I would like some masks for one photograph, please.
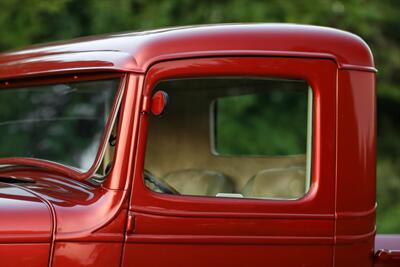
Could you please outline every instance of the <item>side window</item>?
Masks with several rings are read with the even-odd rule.
[[[311,184],[312,108],[312,90],[304,80],[284,80],[261,78],[216,77],[166,80],[158,83],[154,91],[162,90],[168,93],[170,101],[167,112],[159,117],[152,116],[150,119],[144,178],[146,186],[155,192],[171,194],[217,197],[255,198],[264,199],[298,199],[306,194]]]

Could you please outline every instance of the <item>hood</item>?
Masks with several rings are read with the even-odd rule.
[[[52,214],[52,208],[46,201],[31,191],[23,188],[16,184],[0,183],[0,243],[46,243],[51,241],[53,229],[53,222],[54,218]]]
[[[5,169],[0,180],[0,242],[7,235],[17,235],[26,241],[28,236],[37,237],[36,241],[43,240],[69,241],[74,240],[101,240],[122,242],[127,212],[121,207],[126,197],[126,191],[118,190],[110,190],[86,181],[77,181],[43,169],[25,167]]]

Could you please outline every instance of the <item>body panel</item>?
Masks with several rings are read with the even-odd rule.
[[[51,258],[53,233],[55,225],[55,219],[50,205],[42,198],[28,190],[25,190],[17,184],[11,185],[0,182],[0,244],[1,266],[21,266],[25,265],[34,266],[46,266]]]
[[[337,122],[337,182],[336,212],[337,216],[336,229],[336,238],[338,245],[336,249],[336,265],[341,266],[352,266],[356,265],[365,266],[372,265],[374,249],[376,198],[376,163],[375,148],[376,133],[375,84],[375,77],[374,73],[355,71],[339,70],[339,76]],[[349,239],[343,236],[352,237]]]
[[[22,243],[18,244],[14,243],[0,243],[1,266],[4,267],[27,266],[32,267],[41,267],[48,266],[50,245],[49,243]]]
[[[189,266],[197,267],[212,266],[229,266],[233,267],[252,266],[272,266],[281,267],[302,266],[326,266],[326,255],[332,257],[332,252],[330,248],[325,246],[311,246],[299,247],[299,245],[290,246],[286,245],[264,245],[262,246],[254,244],[236,245],[229,246],[211,243],[203,244],[159,244],[155,243],[147,244],[140,243],[127,245],[127,247],[132,252],[127,255],[123,266],[134,266],[134,263],[143,263],[142,266],[156,267],[157,266],[174,266],[178,267]],[[156,257],[148,258],[149,251],[158,253]],[[234,257],[235,260],[230,262],[230,265],[225,263]],[[299,257],[304,259],[300,264],[298,261]],[[282,251],[287,251],[283,255]]]
[[[104,266],[118,266],[121,257],[127,211],[124,207],[126,199],[126,192],[122,190],[111,190],[72,180],[52,173],[27,168],[22,170],[11,170],[6,173],[15,177],[32,177],[36,183],[19,184],[17,188],[3,186],[0,190],[1,194],[1,203],[8,204],[8,209],[0,209],[2,215],[0,241],[2,243],[23,243],[23,246],[12,245],[13,250],[22,249],[18,252],[28,254],[37,252],[35,255],[21,257],[21,263],[28,260],[38,266],[42,266],[44,248],[46,248],[46,264],[51,252],[52,266]],[[56,222],[53,237],[51,232],[53,224],[49,221],[50,213],[47,207],[29,192],[36,194],[44,201],[48,202],[54,210]],[[2,259],[9,260],[9,266],[15,266],[20,264],[15,258],[15,253],[9,254],[11,258],[5,257],[0,244],[0,253]],[[16,230],[14,234],[10,229],[11,224]],[[29,201],[29,209],[22,201]],[[10,201],[21,202],[14,204]],[[8,210],[8,215],[4,216]],[[38,242],[33,244],[28,242]]]
[[[80,267],[102,267],[119,266],[120,262],[122,243],[120,242],[57,242],[55,247],[55,251],[53,263],[53,267],[69,267],[73,266]]]
[[[53,226],[53,220],[51,211],[45,202],[37,196],[23,189],[19,186],[0,183],[0,212],[1,216],[0,233],[0,243],[39,242],[46,243],[50,243],[51,241]],[[29,215],[29,221],[26,219]]]
[[[68,240],[87,240],[122,241],[125,221],[124,210],[121,210],[123,202],[125,198],[125,191],[109,190],[91,185],[87,183],[78,182],[71,179],[45,172],[34,172],[31,170],[12,171],[13,176],[28,176],[34,178],[37,182],[30,184],[21,184],[20,187],[35,192],[48,201],[54,207],[57,222],[55,234],[55,241]],[[110,225],[107,231],[101,231],[104,227]],[[31,214],[35,215],[38,213],[34,212]]]

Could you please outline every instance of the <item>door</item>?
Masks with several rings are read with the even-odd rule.
[[[320,59],[266,57],[227,57],[192,59],[162,62],[151,67],[146,76],[143,91],[144,101],[148,100],[154,92],[161,90],[170,95],[167,110],[162,116],[153,116],[145,107],[140,118],[138,147],[134,169],[134,182],[130,207],[131,224],[128,228],[123,261],[124,266],[317,266],[333,266],[335,171],[335,135],[336,65],[332,60]]]

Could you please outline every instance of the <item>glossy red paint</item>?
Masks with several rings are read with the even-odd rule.
[[[52,239],[54,220],[50,205],[44,199],[37,195],[15,185],[9,185],[0,183],[0,212],[1,216],[0,227],[0,244],[1,266],[21,266],[30,264],[33,266],[46,266],[50,257],[50,249],[52,245]]]
[[[373,266],[375,250],[398,250],[399,236],[378,237],[375,245],[375,71],[372,56],[368,47],[358,36],[329,28],[293,25],[255,24],[189,27],[85,38],[71,42],[57,43],[0,54],[0,87],[5,88],[63,81],[94,79],[111,75],[121,77],[121,102],[118,133],[114,163],[104,183],[96,185],[85,180],[91,173],[82,174],[65,167],[36,161],[31,159],[13,159],[17,163],[32,165],[24,168],[0,170],[1,176],[30,177],[36,182],[8,185],[0,181],[0,255],[5,266],[198,266],[212,265],[225,266]],[[149,103],[154,85],[162,79],[212,75],[271,76],[305,79],[313,87],[314,105],[312,188],[304,198],[292,201],[221,199],[164,195],[151,192],[144,186],[142,177],[148,122]],[[375,258],[377,266],[389,266],[379,258]],[[105,141],[104,137],[102,146],[94,165],[98,164]]]
[[[50,245],[47,243],[23,243],[19,244],[13,242],[9,243],[0,243],[1,266],[4,267],[27,266],[32,267],[39,267],[48,266],[49,254],[49,249]]]
[[[1,183],[0,186],[0,195],[1,199],[0,206],[1,221],[0,228],[0,243],[9,243],[13,242],[20,243],[50,243],[52,234],[53,222],[53,218],[52,213],[47,204],[41,197],[37,195],[25,190],[19,186],[15,185],[9,185]],[[28,222],[26,219],[27,211],[33,211]]]
[[[372,263],[374,250],[376,195],[375,181],[376,177],[375,160],[376,121],[375,96],[375,77],[374,73],[344,70],[340,70],[338,77],[337,130],[337,172],[336,210],[337,214],[336,231],[337,241],[343,240],[347,242],[336,247],[336,261],[339,266],[346,264],[366,266]],[[354,236],[350,241],[345,237],[350,233]]]
[[[368,47],[358,36],[342,31],[330,28],[289,24],[234,24],[230,25],[191,26],[121,34],[82,38],[71,42],[54,43],[6,53],[0,54],[0,79],[5,79],[35,75],[46,75],[57,73],[108,70],[127,72],[145,73],[149,66],[157,62],[173,59],[196,57],[221,56],[285,56],[294,57],[333,58],[340,68],[350,68],[374,70],[372,55]]]
[[[0,211],[5,217],[0,224],[0,244],[11,243],[21,243],[26,245],[21,247],[25,253],[36,250],[46,245],[46,264],[51,254],[49,266],[71,266],[71,261],[77,266],[115,266],[119,265],[124,239],[124,233],[127,211],[123,203],[128,198],[125,190],[111,190],[81,182],[49,172],[28,169],[12,170],[2,175],[11,175],[15,177],[29,177],[35,180],[35,183],[25,183],[9,186],[0,187],[2,208]],[[14,259],[15,265],[9,266],[17,266],[23,261],[15,261],[15,257],[10,254],[10,262]],[[38,253],[38,260],[43,261],[43,253]],[[29,259],[35,259],[31,255]],[[18,253],[22,253],[21,249]]]
[[[122,247],[122,242],[58,242],[56,245],[53,265],[59,267],[69,267],[73,266],[80,267],[101,267],[120,266],[120,254]]]
[[[36,183],[25,183],[14,185],[18,190],[25,193],[40,196],[42,206],[44,211],[50,214],[47,207],[42,202],[44,201],[49,203],[54,210],[54,214],[56,221],[55,233],[56,231],[55,241],[67,241],[71,240],[90,241],[102,240],[116,242],[122,242],[124,237],[123,234],[126,217],[126,209],[122,209],[124,199],[126,199],[126,191],[122,190],[110,190],[87,183],[80,182],[67,177],[48,172],[39,171],[32,169],[24,169],[7,173],[15,177],[24,177],[28,176],[34,179]],[[49,218],[50,222],[41,227],[48,231],[44,241],[50,241],[52,225]],[[42,219],[40,222],[45,221],[46,217],[40,213],[33,213]],[[18,210],[18,203],[15,203],[15,208],[9,211]],[[11,219],[10,223],[20,218]],[[21,216],[27,216],[21,212]],[[26,237],[26,233],[21,234]],[[29,230],[29,226],[25,226]]]

